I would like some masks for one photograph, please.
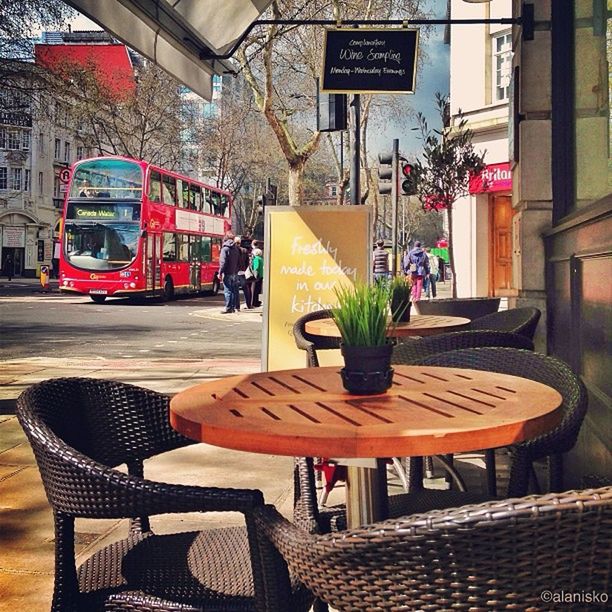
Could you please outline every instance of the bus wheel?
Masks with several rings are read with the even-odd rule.
[[[105,302],[107,296],[103,295],[91,295],[89,296],[92,301],[97,304],[101,304]]]
[[[171,277],[167,277],[164,284],[163,296],[164,300],[172,300],[174,296],[174,287],[173,282]]]

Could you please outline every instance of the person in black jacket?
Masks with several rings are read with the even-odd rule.
[[[235,235],[231,232],[226,232],[220,253],[219,264],[219,277],[223,284],[224,290],[225,308],[222,312],[223,314],[232,313],[240,308],[237,280],[237,274],[239,267],[240,253],[235,243]]]
[[[240,236],[235,236],[235,242],[240,254],[239,259],[239,265],[237,275],[237,283],[238,295],[241,288],[243,290],[247,310],[252,308],[252,296],[251,285],[248,281],[247,275],[247,271],[250,267],[250,255],[249,250],[242,245],[242,241]]]

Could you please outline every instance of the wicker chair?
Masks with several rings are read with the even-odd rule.
[[[494,313],[472,320],[468,326],[469,330],[490,330],[511,332],[525,336],[530,339],[533,340],[537,326],[541,313],[537,308],[526,307],[524,308],[516,308]]]
[[[579,378],[567,364],[556,358],[529,351],[499,347],[467,349],[442,353],[421,360],[422,365],[466,368],[498,372],[518,376],[538,381],[554,388],[560,393],[563,399],[563,419],[556,428],[545,434],[534,439],[514,445],[510,447],[511,463],[507,496],[512,497],[527,495],[530,477],[535,476],[533,468],[533,460],[548,457],[549,481],[549,491],[559,491],[563,489],[563,461],[562,454],[570,450],[574,445],[587,410],[588,398],[585,387]],[[494,450],[486,453],[487,469],[494,472]]]
[[[399,364],[414,364],[421,363],[424,358],[440,353],[467,348],[500,346],[520,349],[533,350],[534,346],[532,341],[525,336],[509,332],[482,330],[454,332],[411,340],[395,345],[393,350],[392,363]]]
[[[340,338],[335,338],[310,334],[305,331],[305,326],[308,321],[318,320],[332,317],[331,310],[319,310],[319,311],[308,313],[298,318],[293,327],[293,333],[297,347],[298,348],[307,352],[308,367],[319,367],[319,362],[317,354],[318,350],[338,349],[340,345]]]
[[[564,607],[557,598],[570,590],[574,593],[607,593],[610,576],[609,552],[612,545],[612,486],[596,489],[492,502],[394,519],[328,535],[312,535],[289,523],[271,505],[255,509],[255,516],[263,556],[274,558],[281,554],[290,569],[319,598],[338,611],[409,610],[558,610]],[[289,588],[288,574],[286,569],[278,576],[277,589]]]
[[[272,609],[264,582],[252,514],[254,507],[263,506],[263,495],[257,490],[210,488],[160,483],[143,479],[143,459],[193,443],[172,430],[168,422],[168,398],[158,393],[118,382],[79,378],[67,378],[46,381],[30,387],[17,400],[17,416],[32,446],[55,521],[55,582],[52,611],[134,610],[194,612],[204,610],[244,611]],[[154,514],[204,511],[232,511],[244,514],[246,526],[157,536],[150,530],[149,516]],[[129,536],[95,553],[76,570],[74,530],[76,518],[132,518]],[[307,610],[313,598],[301,585],[293,583],[281,602],[272,602],[280,609]],[[128,475],[112,468],[123,463],[127,465]]]

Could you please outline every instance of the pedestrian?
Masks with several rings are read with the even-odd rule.
[[[377,245],[373,252],[373,270],[374,278],[376,283],[383,283],[387,281],[389,274],[389,254],[384,248],[384,240],[378,240],[376,244]]]
[[[239,263],[237,275],[237,291],[242,290],[244,295],[246,308],[251,310],[252,304],[251,284],[247,282],[247,278],[246,274],[250,263],[250,255],[247,249],[242,246],[242,240],[240,236],[235,236],[235,243],[239,253]],[[237,298],[237,305],[241,301]],[[240,309],[238,305],[237,310]]]
[[[260,298],[262,291],[264,272],[264,265],[261,248],[254,248],[252,254],[251,267],[255,281],[253,285],[253,306],[258,307],[262,305]]]
[[[8,253],[5,257],[3,269],[3,274],[7,276],[9,281],[11,281],[14,273],[14,262],[12,253]]]
[[[437,286],[439,268],[438,257],[430,252],[429,246],[424,248],[429,261],[429,274],[426,278],[424,283],[423,290],[428,298],[436,298],[437,294]]]
[[[412,294],[411,298],[414,303],[420,300],[423,286],[423,280],[429,273],[429,260],[424,250],[422,249],[420,241],[416,241],[413,249],[408,252],[404,257],[403,265],[404,273],[411,276],[412,282]]]
[[[235,235],[229,230],[225,235],[219,258],[219,278],[223,283],[224,291],[225,309],[221,312],[224,314],[235,312],[240,307],[237,283],[237,275],[239,264],[240,254],[235,242]]]

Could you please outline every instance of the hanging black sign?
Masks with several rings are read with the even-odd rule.
[[[415,72],[418,49],[418,30],[401,28],[391,29],[347,29],[326,29],[325,50],[321,91],[339,93],[414,93],[415,85]]]

